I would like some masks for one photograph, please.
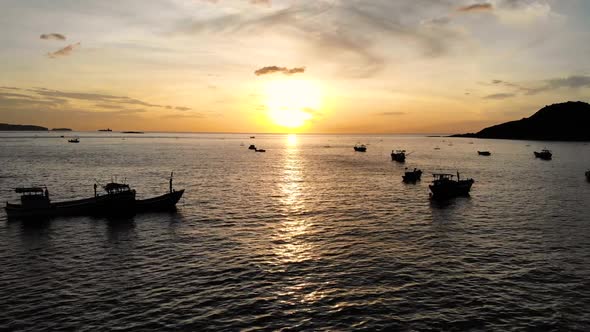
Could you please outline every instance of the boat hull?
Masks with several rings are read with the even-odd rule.
[[[545,153],[541,152],[534,152],[535,157],[544,160],[551,160],[553,155]]]
[[[422,172],[418,170],[419,171],[407,172],[402,176],[404,182],[416,182],[421,180],[421,178]]]
[[[454,181],[441,184],[429,185],[433,198],[449,198],[461,196],[468,196],[471,188],[475,180],[469,179],[471,180],[463,180],[458,182]]]
[[[406,155],[395,154],[391,154],[392,161],[401,162],[405,162],[406,157],[404,156]]]
[[[364,147],[354,147],[354,150],[357,152],[366,152],[367,149]]]
[[[179,201],[182,196],[184,192],[184,189],[178,191],[174,191],[160,196],[142,200],[137,200],[135,204],[135,208],[137,212],[153,211],[157,211],[174,210],[178,201]]]

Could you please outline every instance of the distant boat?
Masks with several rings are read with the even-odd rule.
[[[405,162],[406,157],[405,150],[392,150],[391,155],[391,157],[392,161],[403,162]]]
[[[124,131],[121,133],[132,134],[144,134],[144,132],[138,131]]]
[[[255,136],[251,136],[248,138],[252,139],[255,139]]]
[[[433,174],[434,179],[432,183],[429,187],[432,193],[431,196],[436,199],[437,198],[449,198],[459,196],[464,196],[468,195],[473,184],[475,180],[471,179],[461,180],[460,177],[459,172],[457,172],[457,180],[453,180],[454,174],[437,173]]]
[[[440,147],[435,147],[434,150],[440,150]]]
[[[552,158],[552,152],[551,154],[550,150],[544,149],[540,152],[534,152],[535,157],[538,158],[545,160],[551,160]]]
[[[418,169],[414,168],[414,170],[412,171],[406,171],[404,175],[402,176],[403,180],[403,182],[407,182],[406,183],[410,182],[414,183],[421,180],[422,171]]]
[[[253,144],[249,146],[248,149],[252,150],[256,150],[256,146]]]
[[[113,131],[109,128],[105,129],[100,129],[97,131],[102,132],[111,132]]]
[[[359,152],[366,152],[367,148],[366,145],[362,144],[358,144],[354,146],[354,151]]]
[[[590,182],[590,171],[589,169],[586,173],[585,171],[585,175],[588,182]]]
[[[68,142],[71,143],[77,143],[81,142],[79,140],[79,138],[72,138],[74,139],[69,139]]]
[[[489,156],[492,154],[488,151],[478,151],[478,154],[482,156]]]
[[[266,152],[266,150],[264,149],[255,149],[255,152]]]

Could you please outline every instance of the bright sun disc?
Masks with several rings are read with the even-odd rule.
[[[313,119],[313,113],[317,111],[320,107],[321,99],[319,88],[309,81],[289,79],[269,82],[266,88],[266,107],[273,123],[282,127],[295,128],[303,126],[309,120]]]

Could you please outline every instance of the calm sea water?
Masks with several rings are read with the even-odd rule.
[[[59,218],[44,222],[7,221],[4,211],[0,212],[0,330],[261,330],[562,330],[590,330],[590,186],[583,174],[590,166],[590,144],[574,143],[457,139],[410,136],[310,136],[258,135],[254,140],[245,135],[80,133],[81,144],[70,144],[56,134],[0,133],[0,202],[18,198],[10,189],[21,185],[46,184],[54,201],[92,196],[94,180],[103,183],[116,176],[129,182],[142,198],[166,192],[169,172],[174,171],[176,189],[187,189],[176,213],[145,214],[122,220],[82,217]],[[476,180],[470,198],[460,198],[444,203],[430,202],[427,190],[431,172],[457,172]],[[400,181],[405,167],[419,167],[425,172],[422,182],[411,186]],[[389,152],[400,147],[411,152],[405,165],[390,161]],[[533,151],[546,147],[554,151],[554,160],[547,162],[533,158]],[[351,147],[357,143],[368,143],[367,153],[355,153]],[[267,149],[267,153],[255,153],[246,149],[250,143]],[[477,156],[476,150],[491,150],[492,157]]]

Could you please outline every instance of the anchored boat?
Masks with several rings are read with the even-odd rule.
[[[588,182],[590,182],[590,170],[589,170],[585,172],[585,175]]]
[[[357,152],[366,152],[367,148],[364,144],[358,144],[354,146],[354,150]]]
[[[256,146],[253,144],[252,144],[247,148],[250,150],[256,150]]]
[[[68,142],[71,143],[77,143],[81,142],[79,140],[79,138],[71,138],[73,139],[69,139]]]
[[[403,162],[405,162],[406,156],[405,150],[392,150],[391,155],[392,161]]]
[[[404,175],[402,177],[404,182],[408,183],[409,182],[415,183],[416,182],[421,180],[422,171],[418,169],[414,168],[414,170],[412,171],[406,171]]]
[[[429,187],[432,193],[430,197],[437,198],[449,198],[459,196],[465,196],[469,195],[470,190],[474,182],[474,179],[469,179],[461,180],[459,172],[457,172],[457,180],[453,180],[454,174],[438,173],[433,174],[434,179],[432,183]]]
[[[539,158],[545,160],[551,160],[552,158],[552,154],[550,150],[544,149],[540,152],[535,151],[534,154],[536,158]]]
[[[485,156],[490,156],[491,154],[491,152],[487,151],[478,151],[478,155]]]

